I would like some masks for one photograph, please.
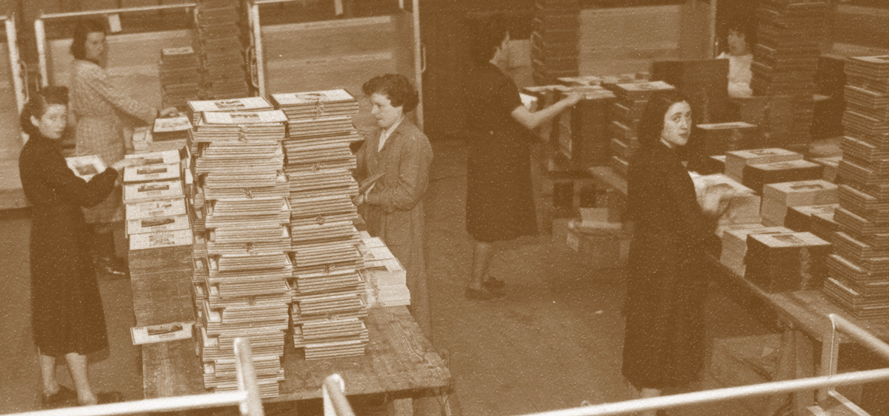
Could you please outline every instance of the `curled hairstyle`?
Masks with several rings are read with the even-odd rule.
[[[506,22],[502,14],[472,16],[467,18],[468,27],[471,38],[471,46],[470,51],[472,62],[476,64],[483,64],[489,62],[494,56],[497,49],[507,37],[508,29]]]
[[[80,20],[75,27],[73,35],[73,41],[70,48],[70,51],[74,58],[80,60],[86,60],[86,42],[88,34],[98,32],[107,33],[105,25],[101,21],[93,19]]]
[[[672,105],[679,102],[688,102],[687,98],[680,92],[675,90],[661,92],[655,93],[648,102],[642,117],[639,123],[638,134],[638,139],[641,146],[650,146],[659,143],[664,126],[664,118],[667,112]]]
[[[384,95],[389,99],[393,107],[402,107],[402,111],[406,113],[416,108],[419,103],[419,97],[418,93],[406,77],[399,74],[387,74],[375,77],[363,84],[362,90],[366,97],[376,94]]]
[[[39,128],[32,123],[31,118],[32,116],[39,119],[46,113],[49,105],[68,105],[68,88],[63,86],[47,86],[40,91],[31,95],[30,99],[24,106],[20,118],[20,123],[22,130],[30,136],[34,136],[35,133],[39,135]]]

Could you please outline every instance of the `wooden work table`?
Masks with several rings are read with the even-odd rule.
[[[442,359],[423,335],[405,306],[369,309],[366,321],[369,333],[369,341],[365,355],[359,357],[306,361],[301,350],[296,350],[290,342],[286,347],[283,362],[285,381],[280,384],[280,397],[263,400],[266,402],[294,401],[321,398],[323,378],[336,373],[344,378],[346,395],[386,394],[394,398],[407,398],[449,387],[451,376]],[[167,397],[208,393],[204,388],[199,359],[195,354],[193,343],[191,339],[164,343],[143,345],[143,370],[145,398]]]

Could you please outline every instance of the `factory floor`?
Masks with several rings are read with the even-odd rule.
[[[623,323],[620,312],[624,290],[624,269],[592,270],[562,241],[553,241],[548,232],[547,197],[538,196],[542,232],[539,237],[513,242],[503,247],[491,265],[491,273],[507,282],[505,299],[491,302],[465,300],[463,290],[471,265],[472,241],[464,226],[465,186],[465,146],[461,141],[434,142],[435,158],[425,200],[427,240],[426,247],[433,325],[433,342],[436,348],[449,351],[453,382],[452,409],[464,415],[517,415],[635,398],[620,373]],[[0,304],[0,414],[38,410],[41,381],[30,329],[28,250],[30,220],[26,211],[0,211],[0,275],[4,280]],[[107,321],[110,349],[91,358],[90,373],[96,391],[118,390],[129,400],[142,399],[139,349],[131,345],[129,329],[133,324],[130,286],[127,280],[101,280],[101,288]],[[714,288],[708,301],[708,335],[712,339],[764,334],[769,331],[720,290]],[[668,410],[670,416],[715,415],[744,415],[743,406],[729,403]],[[314,413],[311,405],[299,413]],[[59,375],[66,375],[65,367],[60,364]],[[70,380],[65,376],[62,383],[71,386]],[[541,180],[534,185],[542,190]]]

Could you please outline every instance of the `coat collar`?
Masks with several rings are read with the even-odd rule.
[[[396,140],[400,136],[405,133],[406,128],[407,129],[406,125],[410,123],[407,119],[406,114],[401,121],[387,138],[385,143],[383,145],[383,151],[390,146],[392,142]],[[377,146],[381,135],[385,130],[381,128],[377,137]]]

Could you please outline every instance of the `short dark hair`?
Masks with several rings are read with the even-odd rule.
[[[365,96],[369,97],[374,94],[380,94],[385,96],[390,100],[392,107],[402,107],[402,111],[406,113],[416,108],[419,103],[419,94],[408,79],[404,76],[399,74],[385,74],[373,78],[363,84],[362,89]]]
[[[494,57],[496,50],[506,38],[508,33],[508,26],[502,14],[498,13],[494,14],[468,16],[467,21],[470,37],[470,53],[473,64],[483,64],[490,61]]]
[[[733,31],[737,32],[743,35],[748,47],[752,47],[756,42],[756,37],[753,25],[742,19],[736,19],[728,22],[725,27],[725,31],[723,35],[722,41],[725,41],[725,49],[728,50],[727,41],[729,34]]]
[[[680,102],[689,102],[685,96],[677,90],[671,90],[655,93],[648,102],[638,127],[638,140],[641,146],[650,146],[659,142],[664,126],[664,118],[666,113],[673,104]]]
[[[99,32],[107,34],[106,26],[102,21],[94,19],[85,19],[78,22],[75,27],[73,34],[73,41],[70,48],[71,53],[75,59],[82,60],[86,60],[86,50],[85,46],[88,34]]]
[[[20,125],[22,130],[32,137],[35,133],[39,134],[39,129],[31,121],[32,116],[39,119],[45,114],[50,105],[68,105],[68,88],[63,86],[47,86],[42,88],[39,92],[32,94],[29,101],[24,106],[20,118]]]

